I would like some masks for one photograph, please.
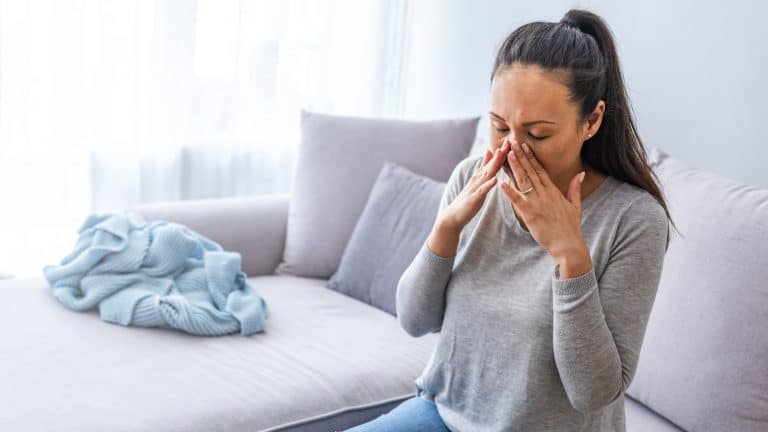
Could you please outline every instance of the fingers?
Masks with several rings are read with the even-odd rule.
[[[523,143],[523,148],[524,152],[527,156],[527,158],[533,168],[539,179],[541,184],[545,187],[552,184],[546,171],[540,163],[534,153],[526,143]]]
[[[524,210],[527,209],[527,205],[530,203],[525,199],[525,194],[520,193],[514,186],[507,183],[502,183],[501,188],[504,193],[515,207],[520,208]]]
[[[505,142],[504,144],[493,152],[489,149],[488,149],[481,165],[475,172],[475,174],[480,174],[481,178],[485,179],[490,177],[494,177],[504,161],[506,152],[509,148],[509,144]]]
[[[508,159],[509,158],[505,156],[502,166],[507,176],[511,179],[513,178],[514,174],[510,166]]]
[[[488,161],[492,159],[494,155],[494,153],[489,149],[487,149],[482,163],[480,166],[480,169],[488,163]]]
[[[517,180],[521,191],[533,186],[536,191],[536,189],[541,189],[543,186],[538,174],[534,168],[528,154],[523,149],[522,144],[515,142],[512,149],[514,155],[519,167],[521,170],[520,176]],[[525,181],[521,182],[520,179],[527,179],[527,184]]]
[[[496,152],[491,151],[491,149],[487,149],[482,162],[475,170],[473,174],[474,176],[483,175],[485,168],[490,160],[491,160],[496,156]]]
[[[516,189],[516,193],[529,189],[533,184],[521,162],[519,157],[517,155],[514,145],[513,145],[512,149],[507,156],[510,166],[512,170],[514,183],[513,188]],[[537,193],[534,185],[534,190],[528,193]]]
[[[585,171],[581,171],[572,179],[569,185],[568,192],[568,200],[581,212],[582,208],[581,189],[582,182],[584,177],[586,173]]]
[[[488,168],[489,174],[495,176],[495,175],[501,167],[505,159],[506,154],[510,148],[510,144],[505,140],[495,153],[494,158]]]
[[[494,176],[482,183],[473,193],[484,196],[496,183],[497,178],[498,177]]]

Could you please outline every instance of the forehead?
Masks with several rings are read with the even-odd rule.
[[[513,65],[500,72],[493,80],[491,88],[491,111],[502,117],[508,122],[522,122],[541,119],[559,122],[575,115],[577,107],[568,100],[568,89],[561,81],[556,73],[546,71],[534,65]]]

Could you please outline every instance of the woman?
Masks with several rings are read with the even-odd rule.
[[[455,168],[448,182],[432,232],[398,283],[396,300],[398,321],[414,338],[433,331],[440,333],[435,351],[416,383],[416,394],[387,413],[349,431],[625,431],[624,394],[634,375],[646,326],[657,289],[669,237],[669,213],[633,122],[612,36],[602,18],[590,12],[571,9],[558,23],[532,22],[510,33],[499,49],[491,77],[491,148],[482,156],[469,156]],[[512,177],[500,170],[506,160]]]

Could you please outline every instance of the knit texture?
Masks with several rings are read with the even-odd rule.
[[[431,251],[425,242],[398,282],[395,305],[401,326],[414,337],[439,331],[438,343],[422,373],[414,381],[416,394],[435,403],[439,413],[451,432],[556,431],[625,431],[624,394],[634,375],[647,322],[655,298],[667,245],[668,225],[664,210],[646,191],[609,176],[582,201],[582,235],[594,263],[588,273],[562,280],[551,257],[520,224],[506,195],[496,186],[489,191],[479,212],[461,232],[456,256],[442,258]],[[482,160],[482,156],[471,156],[462,161],[451,174],[440,204],[440,212],[457,196]],[[499,171],[497,184],[509,180],[505,172]]]
[[[133,220],[128,214],[90,214],[80,228],[75,248],[57,265],[45,265],[42,272],[50,284],[54,296],[65,306],[73,310],[82,311],[98,307],[102,320],[126,326],[161,327],[177,329],[196,335],[214,336],[238,332],[244,336],[263,331],[268,313],[266,301],[254,291],[241,267],[240,253],[224,251],[220,245],[180,224],[159,220],[149,223]]]

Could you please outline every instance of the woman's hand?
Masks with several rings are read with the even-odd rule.
[[[588,249],[582,238],[581,229],[582,210],[581,205],[581,185],[585,172],[578,173],[570,182],[567,199],[550,178],[528,146],[514,141],[507,156],[518,188],[502,183],[502,189],[525,224],[532,237],[549,253],[555,263],[560,265],[559,273],[561,279],[579,276],[589,271],[592,265]],[[525,194],[521,192],[532,187],[531,191]]]
[[[497,179],[496,174],[502,165],[510,148],[510,143],[505,143],[493,153],[489,148],[486,152],[481,166],[476,169],[463,189],[456,197],[443,211],[439,217],[442,224],[449,227],[456,232],[460,232],[472,219],[478,212],[482,206],[488,191],[495,185]]]

